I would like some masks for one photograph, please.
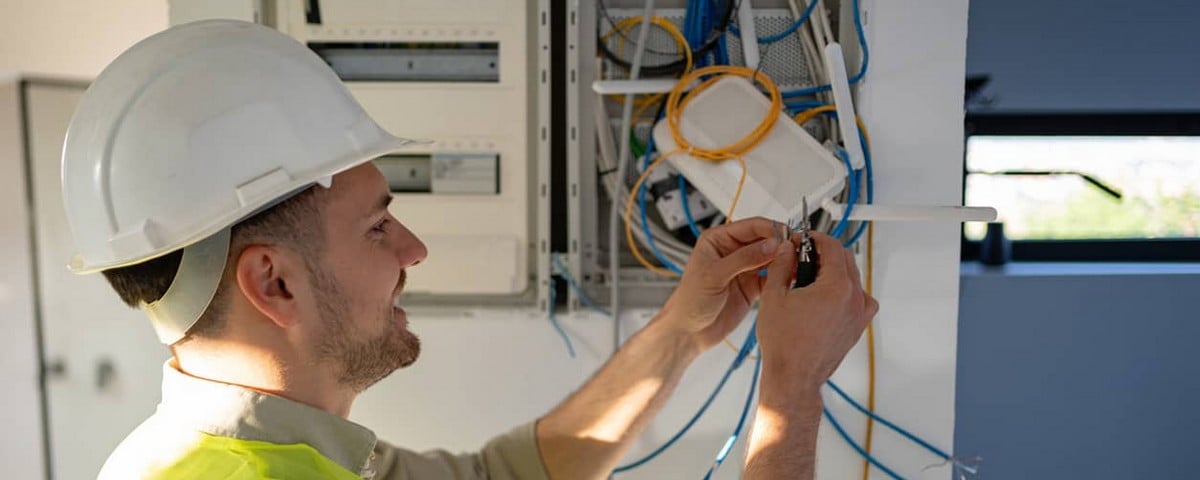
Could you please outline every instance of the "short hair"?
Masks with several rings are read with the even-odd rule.
[[[324,189],[311,187],[285,200],[246,218],[233,226],[225,271],[212,300],[201,316],[180,342],[185,342],[194,337],[212,338],[220,335],[226,324],[224,314],[229,301],[229,290],[234,287],[232,277],[236,260],[247,246],[258,244],[282,244],[297,250],[305,259],[306,267],[310,268],[322,252],[325,242],[322,218]],[[180,249],[154,259],[128,266],[102,271],[106,278],[123,302],[136,309],[143,303],[152,303],[164,297],[177,273],[184,252]]]

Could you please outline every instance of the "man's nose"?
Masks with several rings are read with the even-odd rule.
[[[403,269],[420,264],[428,256],[428,251],[424,243],[412,232],[406,227],[402,227],[401,236],[403,237],[399,243],[398,255]]]

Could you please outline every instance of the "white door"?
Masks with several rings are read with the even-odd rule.
[[[125,307],[100,274],[77,277],[65,267],[75,251],[63,210],[60,183],[61,150],[69,121],[85,89],[79,85],[44,83],[28,84],[27,98],[36,254],[40,293],[39,298],[46,364],[50,367],[46,387],[52,478],[69,480],[94,478],[110,452],[139,423],[152,413],[160,397],[161,366],[170,353],[158,343],[147,320],[139,311]]]

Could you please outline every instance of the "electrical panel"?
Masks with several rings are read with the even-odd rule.
[[[995,209],[952,206],[875,205],[872,168],[867,150],[867,135],[854,108],[851,85],[861,86],[869,57],[857,2],[764,1],[752,7],[748,2],[655,2],[652,16],[644,18],[651,5],[638,1],[611,0],[602,2],[581,2],[570,6],[567,41],[568,55],[568,123],[569,237],[565,271],[557,272],[582,286],[571,292],[570,308],[583,309],[585,296],[616,307],[655,307],[666,299],[687,262],[695,241],[704,230],[728,221],[760,215],[784,225],[810,224],[854,247],[863,238],[869,221],[987,221],[996,217]],[[716,68],[698,76],[691,74],[710,65]]]
[[[567,41],[580,55],[568,57],[569,78],[579,79],[568,88],[569,129],[577,134],[569,137],[567,166],[570,185],[567,267],[587,295],[602,305],[610,299],[613,277],[617,275],[623,304],[630,307],[660,306],[676,284],[675,280],[651,272],[638,263],[630,253],[624,233],[619,231],[613,246],[609,221],[613,201],[604,182],[614,169],[603,160],[607,142],[610,156],[618,156],[621,142],[622,96],[596,94],[593,81],[628,79],[628,66],[617,65],[612,57],[631,61],[640,29],[633,27],[620,34],[613,32],[615,25],[627,25],[642,16],[641,2],[613,0],[604,3],[586,2],[572,10]],[[689,172],[681,186],[679,166],[710,168],[714,175],[737,175],[738,163],[703,165],[676,157],[652,172],[648,181],[647,210],[650,235],[633,232],[643,252],[650,252],[646,237],[655,237],[654,248],[682,268],[696,235],[689,227],[688,214],[701,230],[723,222],[732,192],[722,198],[709,198],[698,191],[695,176]],[[761,71],[772,78],[780,89],[792,90],[813,86],[820,82],[812,67],[817,59],[807,53],[798,36],[790,36],[772,44],[761,57]],[[845,171],[819,142],[827,138],[828,122],[814,122],[802,128],[813,142],[796,143],[814,155],[810,164],[828,170],[810,190],[826,192],[839,188]],[[650,66],[639,78],[671,79],[653,66],[669,65],[680,59],[678,43],[661,24],[647,31],[643,65]],[[754,6],[753,16],[758,32],[777,32],[794,23],[795,15],[783,1]],[[666,127],[654,120],[654,105],[644,107],[628,128],[632,141],[646,147],[655,131]],[[666,2],[656,8],[654,15],[678,29],[684,29],[688,14],[683,2]],[[728,64],[744,65],[741,37],[722,27],[721,40]],[[715,127],[731,124],[736,131],[748,130],[726,115],[709,116]],[[609,263],[609,251],[618,250],[619,267],[615,272]],[[572,293],[570,308],[582,311],[585,305]],[[793,204],[776,206],[784,213],[793,214]],[[640,171],[630,167],[631,176],[624,180],[630,184]],[[658,152],[673,150],[658,143]],[[643,159],[634,157],[633,163],[640,167]],[[625,199],[621,197],[618,208],[625,208]],[[597,125],[607,125],[610,130],[597,129]],[[754,183],[752,171],[747,183]],[[640,225],[637,212],[633,220]],[[753,117],[750,126],[761,117]]]
[[[230,14],[271,26],[305,44],[329,64],[371,116],[388,131],[400,137],[428,140],[377,160],[393,191],[392,213],[423,240],[429,251],[428,259],[410,273],[408,290],[417,302],[432,294],[440,304],[456,298],[470,304],[530,304],[547,296],[538,291],[536,245],[549,243],[541,204],[549,199],[539,194],[539,161],[547,161],[538,149],[539,99],[545,99],[547,84],[537,81],[545,57],[539,55],[539,42],[547,42],[537,21],[540,1],[532,0],[256,0],[231,1],[171,0],[172,23]]]

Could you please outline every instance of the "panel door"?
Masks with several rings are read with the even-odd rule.
[[[76,276],[65,267],[75,251],[63,208],[60,183],[62,145],[70,118],[84,91],[78,86],[30,84],[27,89],[32,188],[41,320],[44,333],[44,361],[53,367],[46,386],[52,477],[60,479],[95,478],[108,455],[126,434],[152,413],[160,397],[161,366],[170,353],[158,343],[149,324],[141,312],[125,307],[100,274]]]

